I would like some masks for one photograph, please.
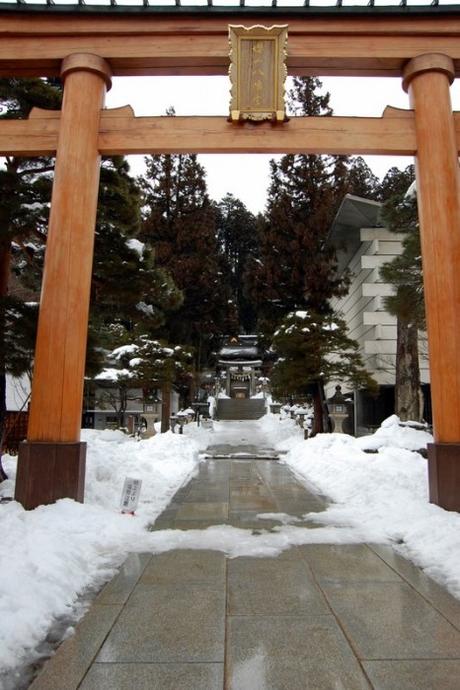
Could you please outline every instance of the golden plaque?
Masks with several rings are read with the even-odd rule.
[[[283,121],[286,119],[284,97],[287,72],[286,66],[288,25],[276,25],[271,27],[257,26],[248,27],[233,25],[229,25],[230,59],[230,68],[229,73],[231,84],[230,118],[233,122],[246,119],[255,121],[270,120]]]

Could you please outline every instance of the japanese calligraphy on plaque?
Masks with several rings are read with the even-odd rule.
[[[287,72],[285,63],[287,52],[287,25],[270,27],[258,26],[249,27],[229,25],[230,57],[231,62],[229,74],[231,83],[230,119],[235,122],[244,119],[257,121],[272,120],[285,121],[284,91]]]

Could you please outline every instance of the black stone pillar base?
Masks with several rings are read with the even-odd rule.
[[[432,444],[428,444],[428,463],[430,502],[438,505],[447,510],[460,512],[460,443],[436,443]]]
[[[15,498],[27,510],[33,509],[40,505],[53,503],[62,498],[69,498],[83,502],[86,459],[86,443],[79,443],[30,442],[26,441],[20,444],[19,451]]]

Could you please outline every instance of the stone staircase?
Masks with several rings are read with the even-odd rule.
[[[216,419],[220,420],[255,420],[261,418],[265,413],[265,399],[219,399],[217,402]]]

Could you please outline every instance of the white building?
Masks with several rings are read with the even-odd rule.
[[[394,412],[394,392],[397,333],[396,318],[385,311],[384,298],[393,293],[393,287],[383,282],[379,273],[380,266],[402,253],[402,235],[391,232],[383,227],[380,217],[381,203],[350,195],[346,195],[337,213],[330,231],[329,240],[336,248],[340,274],[349,269],[352,279],[347,296],[330,301],[333,309],[341,315],[347,323],[349,336],[358,342],[365,367],[381,387],[378,398],[372,399],[363,391],[359,391],[354,400],[355,428],[357,433],[367,433],[370,427],[376,426],[386,417]],[[429,398],[429,372],[426,337],[422,334],[419,341],[421,382],[426,404],[425,415],[430,417]],[[334,381],[328,385],[326,391],[327,397],[332,396],[336,384],[341,382]],[[343,384],[343,392],[349,389]]]

